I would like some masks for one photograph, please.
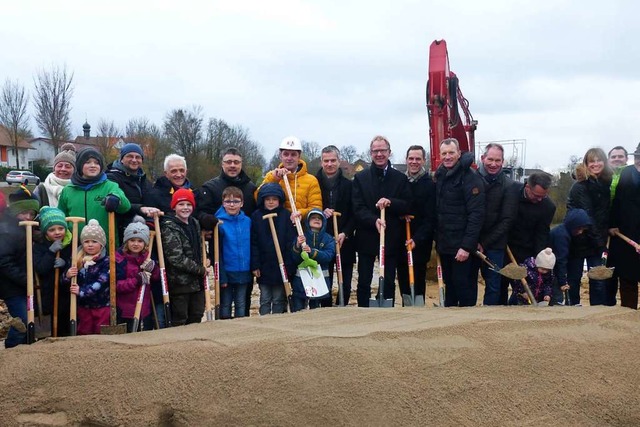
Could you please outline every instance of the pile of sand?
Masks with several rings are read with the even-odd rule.
[[[639,371],[636,359],[640,351],[640,313],[618,307],[516,307],[359,309],[350,307],[321,309],[299,313],[221,321],[129,335],[47,339],[34,344],[0,352],[0,382],[5,390],[0,404],[0,424],[5,425],[318,425],[514,425],[640,425]]]

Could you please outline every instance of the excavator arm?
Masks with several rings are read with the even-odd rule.
[[[457,138],[462,152],[468,151],[473,152],[475,145],[474,133],[478,123],[473,118],[469,110],[469,103],[463,95],[459,87],[457,76],[450,70],[446,40],[435,40],[430,47],[428,80],[426,97],[430,129],[429,133],[430,141],[431,170],[435,171],[440,164],[439,145],[442,140],[448,138]],[[463,117],[459,114],[462,109]]]

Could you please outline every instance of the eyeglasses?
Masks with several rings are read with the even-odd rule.
[[[388,152],[390,150],[386,149],[378,149],[376,150],[370,150],[371,154],[384,154]]]
[[[223,204],[228,205],[237,205],[242,203],[242,200],[225,200],[224,199]]]
[[[224,160],[221,162],[227,165],[239,165],[243,162],[240,160]]]

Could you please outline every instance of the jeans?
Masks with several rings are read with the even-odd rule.
[[[479,260],[481,263],[480,271],[485,282],[485,291],[483,299],[483,305],[501,305],[501,298],[500,298],[502,282],[502,276],[498,273],[490,269],[489,265]],[[505,250],[486,250],[485,254],[497,267],[502,268],[504,265],[504,260]]]
[[[232,303],[234,306],[234,317],[237,318],[246,316],[246,301],[247,289],[250,283],[229,283],[225,286],[220,286],[221,295],[220,296],[220,315],[221,319],[231,319],[231,311]]]
[[[595,255],[584,258],[582,257],[569,258],[567,265],[567,281],[570,287],[569,294],[572,305],[580,304],[580,283],[582,278],[584,262],[586,258],[588,268],[602,265],[602,260],[599,255]],[[609,299],[608,294],[607,280],[595,280],[589,279],[589,299],[590,305],[606,305]]]
[[[4,300],[5,303],[11,316],[22,319],[23,323],[27,326],[27,312],[26,295],[22,296],[10,297]],[[5,343],[5,348],[11,348],[21,344],[26,344],[26,333],[18,332],[13,326],[9,330]]]
[[[259,284],[260,292],[260,304],[259,313],[260,315],[275,314],[280,314],[286,312],[286,296],[284,288],[284,285],[278,284]]]
[[[475,306],[477,301],[477,269],[473,269],[473,259],[470,258],[463,262],[459,262],[455,260],[455,254],[440,254],[441,260],[443,278],[445,285],[445,307],[457,306],[461,307],[470,306]]]

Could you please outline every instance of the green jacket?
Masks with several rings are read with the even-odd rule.
[[[90,219],[96,219],[105,232],[107,239],[109,235],[108,224],[108,214],[101,202],[108,194],[114,194],[120,198],[120,203],[116,213],[125,213],[130,210],[131,204],[117,183],[106,180],[86,190],[73,184],[66,185],[59,196],[58,208],[64,212],[66,216],[75,216],[85,218],[85,223],[79,223],[79,234]],[[113,230],[116,235],[116,245],[118,244],[117,239],[117,230]]]

